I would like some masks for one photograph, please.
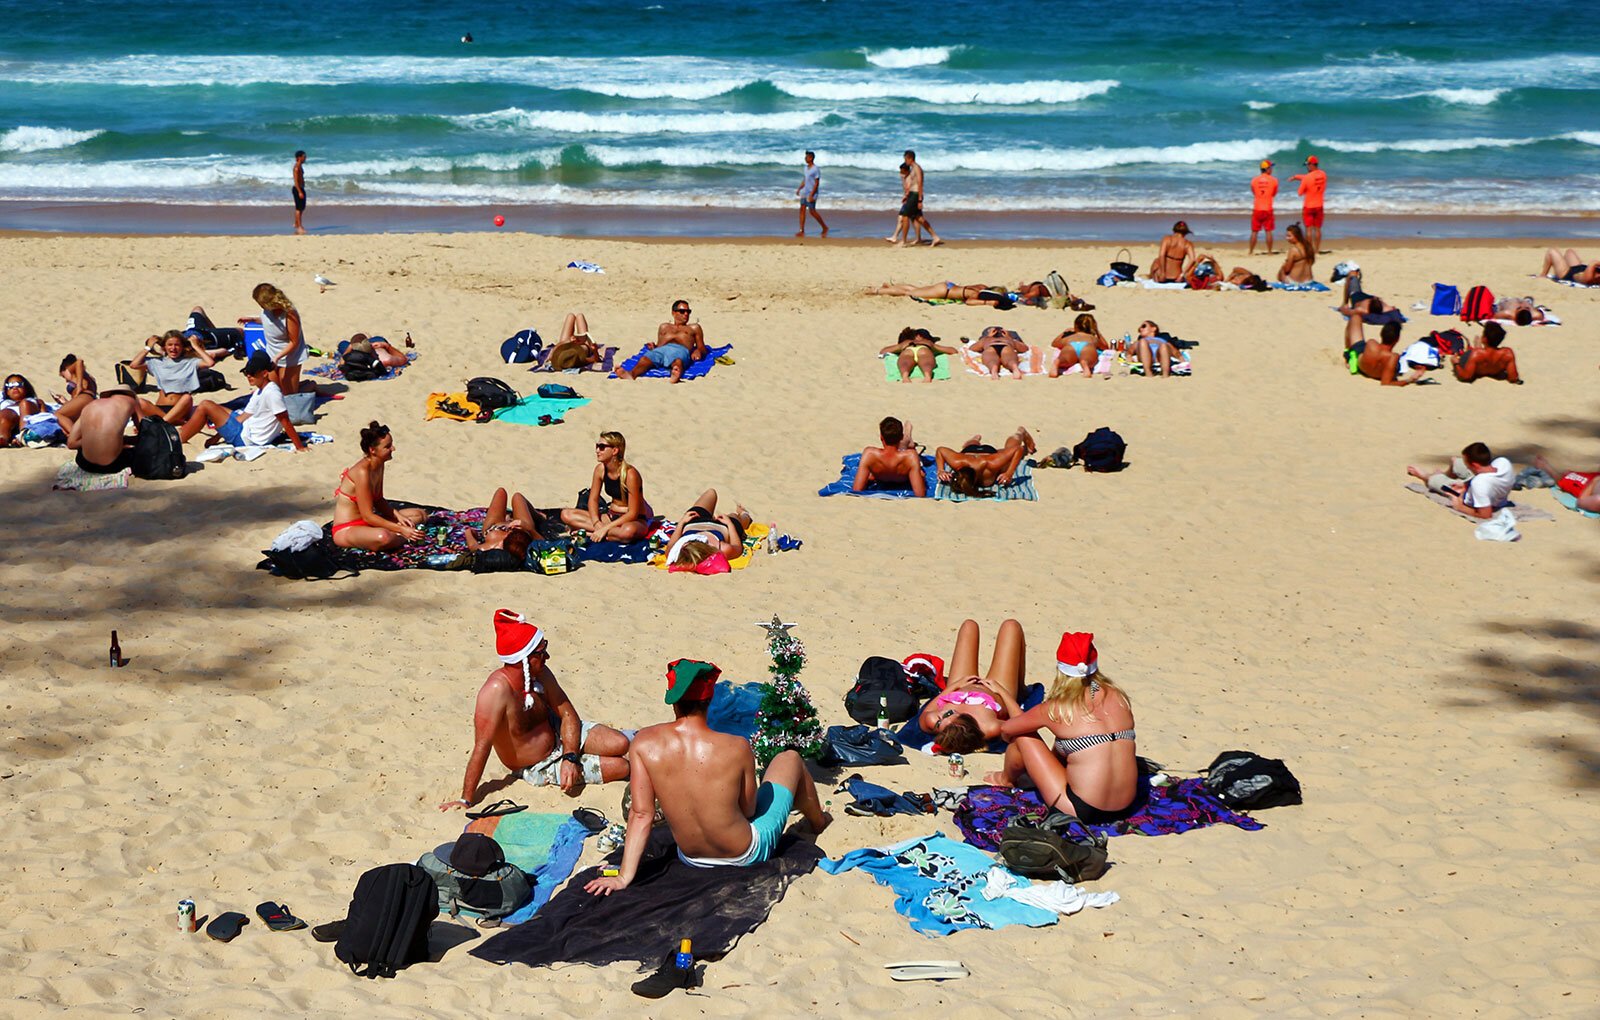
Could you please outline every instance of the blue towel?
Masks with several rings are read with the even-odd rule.
[[[635,542],[627,543],[611,541],[591,542],[575,550],[574,559],[579,562],[618,563],[644,563],[649,561],[649,542],[647,538]]]
[[[905,747],[920,750],[927,748],[934,741],[934,735],[922,729],[919,722],[920,716],[927,706],[925,702],[911,717],[895,735]],[[1034,683],[1023,687],[1019,704],[1023,710],[1028,710],[1042,703],[1046,693],[1043,684]],[[1004,753],[1007,742],[999,737],[990,741],[986,750],[991,753]]]
[[[848,454],[842,458],[841,478],[818,489],[818,496],[844,495],[885,499],[899,499],[916,498],[909,487],[889,488],[873,483],[866,491],[853,492],[851,486],[860,464],[861,454]],[[933,458],[924,454],[921,458],[925,475],[927,490],[931,495],[938,485]]]
[[[532,879],[532,900],[504,919],[506,924],[513,925],[527,921],[549,900],[557,888],[570,877],[582,852],[584,840],[591,834],[582,824],[569,817],[558,829],[545,862],[529,873]]]
[[[1269,284],[1269,289],[1291,292],[1327,292],[1330,288],[1326,285],[1313,280],[1303,283],[1288,283],[1274,282]]]
[[[868,813],[882,818],[897,814],[923,815],[928,813],[923,804],[905,794],[897,794],[885,787],[866,781],[857,774],[843,781],[844,789],[854,800],[846,809],[854,808],[859,810],[850,813]]]
[[[729,681],[724,680],[717,683],[707,714],[707,724],[713,731],[749,738],[756,733],[755,719],[768,685],[753,681],[736,687]]]
[[[707,374],[715,363],[715,359],[729,353],[733,347],[729,344],[719,347],[708,348],[706,355],[686,366],[682,376],[684,380],[697,379]],[[621,364],[619,371],[631,371],[649,348],[645,347]],[[645,378],[670,378],[670,370],[663,368],[652,368],[645,373]]]

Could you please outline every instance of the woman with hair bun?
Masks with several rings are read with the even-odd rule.
[[[343,471],[334,491],[335,508],[332,538],[336,546],[374,551],[393,551],[408,542],[421,540],[425,534],[419,527],[427,514],[419,508],[394,509],[384,497],[384,472],[395,451],[390,429],[374,420],[360,434],[362,459]]]
[[[306,359],[308,351],[299,312],[286,295],[273,284],[262,282],[253,289],[252,298],[263,311],[259,317],[238,319],[240,324],[259,322],[263,330],[263,346],[277,368],[276,381],[284,395],[300,392],[301,367]]]

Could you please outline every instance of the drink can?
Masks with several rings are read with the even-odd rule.
[[[192,899],[184,899],[179,901],[177,913],[177,930],[184,933],[192,933],[196,930],[196,905]]]
[[[951,776],[957,778],[962,778],[966,775],[966,771],[964,767],[964,759],[962,755],[952,753],[949,757],[949,771]]]

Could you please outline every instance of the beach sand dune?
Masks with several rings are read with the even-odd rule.
[[[1565,327],[1510,331],[1527,382],[1384,389],[1342,371],[1335,294],[1196,294],[1091,288],[1112,246],[887,250],[869,245],[584,242],[524,235],[320,238],[0,238],[5,365],[44,385],[69,349],[107,380],[113,363],[202,303],[219,323],[248,312],[250,287],[271,279],[299,303],[311,338],[326,348],[355,331],[417,338],[422,358],[396,382],[358,385],[317,424],[336,444],[209,467],[186,481],[83,496],[48,491],[61,451],[0,452],[5,729],[0,754],[8,848],[0,991],[6,1015],[482,1015],[517,1010],[577,1018],[634,1008],[628,969],[502,970],[467,956],[475,931],[435,927],[443,961],[385,982],[356,981],[305,933],[269,934],[257,921],[228,946],[173,931],[176,900],[194,897],[202,917],[277,899],[314,924],[341,917],[356,878],[372,865],[414,859],[461,828],[434,806],[458,794],[476,688],[495,665],[489,616],[499,605],[521,608],[550,632],[553,667],[585,715],[625,726],[660,720],[663,665],[681,655],[715,660],[735,682],[766,677],[760,621],[781,613],[808,647],[805,681],[828,722],[846,721],[839,701],[863,657],[949,650],[959,620],[977,617],[988,641],[1006,615],[1026,626],[1031,680],[1047,680],[1062,629],[1095,631],[1104,667],[1133,693],[1142,754],[1186,772],[1235,747],[1284,758],[1304,783],[1305,806],[1263,813],[1266,828],[1114,840],[1107,887],[1123,900],[1046,929],[969,932],[935,943],[909,931],[886,891],[859,874],[801,879],[764,925],[710,970],[703,996],[667,1000],[659,1015],[1067,1014],[1373,1016],[1592,1015],[1600,1004],[1596,786],[1600,771],[1600,555],[1594,522],[1560,510],[1545,491],[1521,497],[1557,512],[1512,546],[1475,541],[1470,526],[1404,490],[1406,464],[1439,461],[1474,439],[1523,462],[1537,449],[1566,466],[1600,462],[1600,295],[1529,279],[1534,246],[1386,246],[1355,250],[1371,289],[1406,308],[1439,280],[1534,296],[1558,308]],[[298,585],[252,570],[261,550],[292,520],[331,516],[331,490],[371,418],[395,428],[389,496],[454,506],[480,505],[502,484],[548,506],[568,503],[588,480],[595,432],[622,430],[656,509],[675,515],[709,484],[806,544],[724,578],[682,578],[639,567],[593,566],[563,577],[367,573],[352,581]],[[935,307],[858,294],[881,280],[1014,282],[1055,268],[1085,292],[1109,337],[1149,319],[1200,344],[1193,378],[886,384],[874,352],[911,324],[951,340],[998,321],[1043,344],[1068,323],[1067,313]],[[636,351],[680,296],[738,362],[689,385],[576,379],[592,402],[555,429],[421,421],[423,395],[495,374],[526,391],[540,381],[496,363],[499,340],[529,325],[553,340],[566,309],[586,310],[595,339]],[[910,420],[929,447],[1028,426],[1046,452],[1108,424],[1128,438],[1131,469],[1113,476],[1039,471],[1039,503],[952,506],[815,497],[887,413]],[[943,819],[840,820],[820,840],[830,855],[954,826]],[[891,985],[885,961],[960,957],[974,976],[955,984]],[[943,762],[919,757],[871,777],[901,790],[949,784]],[[542,811],[576,806],[558,794],[516,786],[503,791]],[[616,817],[621,787],[579,797]],[[604,277],[556,269],[574,257],[603,263]],[[112,628],[131,663],[106,668]],[[1222,259],[1266,271],[1276,259]],[[340,281],[318,294],[313,271]]]

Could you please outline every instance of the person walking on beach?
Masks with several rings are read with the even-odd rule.
[[[1258,174],[1250,183],[1253,200],[1251,219],[1251,233],[1248,254],[1254,256],[1258,231],[1265,231],[1266,238],[1265,254],[1273,254],[1273,234],[1275,226],[1274,200],[1280,186],[1272,171],[1274,163],[1269,159],[1263,159],[1260,164]]]
[[[926,218],[924,212],[924,190],[925,186],[923,169],[916,161],[915,151],[909,149],[904,152],[903,174],[904,196],[900,212],[900,220],[895,237],[890,240],[899,245],[905,244],[907,230],[912,225],[927,231],[931,239],[930,246],[939,246],[943,243]]]
[[[1318,156],[1311,155],[1305,159],[1306,173],[1294,175],[1291,179],[1300,182],[1298,193],[1303,199],[1302,221],[1306,230],[1310,251],[1315,254],[1321,254],[1322,230],[1324,219],[1324,197],[1328,178],[1319,166]]]
[[[291,192],[295,208],[294,223],[294,233],[298,235],[306,233],[302,221],[303,213],[306,206],[306,195],[304,173],[304,165],[307,153],[303,150],[297,150],[294,155],[293,176],[293,182]]]
[[[827,237],[828,227],[816,209],[817,194],[820,188],[820,169],[816,165],[814,152],[809,150],[804,153],[804,166],[802,184],[795,190],[799,200],[799,228],[795,237],[805,237],[806,220],[808,211],[821,227],[821,237]]]

